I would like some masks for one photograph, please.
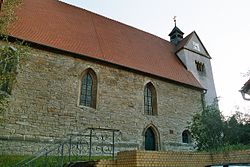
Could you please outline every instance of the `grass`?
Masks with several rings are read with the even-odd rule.
[[[60,165],[58,164],[63,164],[69,162],[69,157],[67,156],[62,157],[52,156],[48,156],[47,159],[45,156],[41,157],[31,164],[37,167],[42,167],[46,165],[50,167],[56,167]],[[25,159],[30,158],[30,156],[11,155],[0,155],[0,167],[11,167],[18,163],[19,162]],[[75,156],[71,156],[70,159],[71,162],[78,161],[88,161],[90,157],[86,156],[79,157]],[[96,161],[94,160],[107,159],[112,159],[112,157],[108,156],[94,156],[89,160]]]
[[[8,155],[0,155],[0,166],[3,167],[10,167],[14,165],[20,161],[28,157],[26,156],[22,156],[10,155],[12,156]]]

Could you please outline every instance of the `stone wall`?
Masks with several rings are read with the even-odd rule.
[[[141,167],[145,166],[150,167],[168,166],[171,167],[204,167],[208,165],[214,165],[234,163],[250,163],[250,150],[245,150],[243,151],[238,151],[223,153],[213,153],[215,154],[207,153],[182,152],[166,152],[144,151],[126,151],[118,153],[117,160],[113,161],[102,160],[95,166],[98,167]]]
[[[19,72],[12,94],[10,98],[9,107],[3,116],[4,121],[0,128],[0,139],[4,141],[0,143],[0,152],[2,152],[4,142],[7,151],[9,147],[20,147],[13,142],[11,145],[5,144],[13,139],[17,142],[25,142],[29,145],[31,140],[37,143],[40,141],[46,142],[64,137],[67,134],[77,132],[89,127],[97,127],[117,129],[121,130],[122,139],[122,143],[126,143],[128,149],[144,149],[144,132],[146,127],[154,126],[159,133],[159,150],[178,149],[190,149],[193,145],[183,144],[181,134],[186,129],[188,120],[189,122],[193,114],[200,111],[202,107],[200,91],[161,79],[147,75],[131,70],[126,70],[120,67],[103,63],[76,58],[69,56],[35,49],[31,49],[31,54],[28,59]],[[82,72],[90,67],[97,74],[97,104],[96,109],[79,106],[79,97]],[[149,81],[153,84],[157,93],[157,99],[158,115],[154,116],[144,115],[144,102],[143,93],[144,87]],[[21,151],[17,148],[16,153],[26,154],[30,152]]]

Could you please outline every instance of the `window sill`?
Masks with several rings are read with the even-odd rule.
[[[77,107],[81,108],[79,109],[94,111],[92,112],[96,111],[96,108],[88,107],[89,106],[78,105]]]

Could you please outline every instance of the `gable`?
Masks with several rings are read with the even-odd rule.
[[[197,53],[208,58],[211,58],[209,54],[206,49],[202,43],[200,39],[196,33],[197,32],[192,32],[189,37],[188,40],[184,46],[184,48]]]
[[[23,0],[23,4],[16,10],[17,20],[8,27],[8,35],[16,38],[57,49],[76,54],[96,60],[117,65],[142,72],[167,79],[179,83],[199,88],[203,88],[202,87],[192,74],[184,67],[175,54],[175,46],[169,42],[153,35],[124,24],[118,22],[85,10],[64,3],[59,1],[51,0]]]

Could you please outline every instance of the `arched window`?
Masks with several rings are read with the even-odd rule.
[[[191,135],[189,131],[188,130],[184,130],[182,134],[182,142],[184,143],[188,143],[186,144],[191,143]]]
[[[144,111],[146,115],[157,115],[157,107],[156,96],[156,92],[154,87],[152,83],[149,83],[145,86],[144,91]]]
[[[80,103],[80,105],[95,108],[96,106],[96,99],[97,85],[96,76],[93,70],[89,69],[87,70],[86,70],[82,78],[81,85]]]

